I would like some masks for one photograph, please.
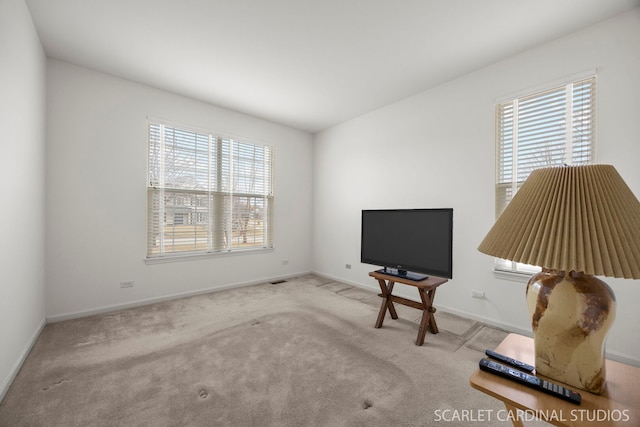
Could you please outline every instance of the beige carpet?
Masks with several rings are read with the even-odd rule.
[[[380,426],[481,425],[471,422],[442,420],[446,410],[504,409],[497,401],[469,387],[468,380],[485,348],[494,348],[506,333],[446,313],[436,312],[440,334],[428,334],[423,347],[414,346],[420,311],[398,306],[399,321],[387,317],[382,329],[373,328],[380,302],[377,294],[310,275],[275,284],[265,284],[215,293],[47,325],[0,406],[0,426]]]

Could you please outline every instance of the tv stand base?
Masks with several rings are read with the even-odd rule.
[[[381,290],[382,302],[376,323],[374,328],[381,328],[388,310],[393,320],[398,319],[397,313],[393,304],[394,302],[403,305],[415,308],[423,311],[417,338],[415,344],[419,346],[423,345],[427,330],[434,334],[439,333],[434,315],[436,309],[433,304],[437,287],[447,282],[448,279],[432,276],[424,280],[416,281],[405,278],[393,276],[380,271],[369,272],[369,275],[377,280]],[[392,294],[395,283],[399,283],[416,287],[420,296],[421,302],[411,300]]]

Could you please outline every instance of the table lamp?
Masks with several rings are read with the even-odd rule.
[[[613,290],[596,276],[640,279],[640,203],[612,165],[583,165],[545,168],[534,170],[497,220],[478,248],[480,252],[499,258],[542,267],[542,271],[534,275],[527,284],[526,299],[531,317],[535,351],[535,364],[537,373],[596,394],[602,393],[605,385],[605,348],[606,336],[615,318],[616,304]]]

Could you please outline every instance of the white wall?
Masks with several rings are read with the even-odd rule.
[[[0,349],[0,401],[6,392],[22,361],[44,324],[44,243],[45,235],[44,198],[45,118],[44,111],[45,57],[26,6],[22,0],[0,0],[0,128],[3,132],[0,147],[0,248]]]
[[[46,245],[47,317],[56,320],[102,310],[170,296],[294,275],[311,271],[311,240],[312,138],[310,134],[56,60],[48,60],[47,98],[48,129],[47,154],[47,241]],[[190,261],[148,265],[143,261],[146,251],[146,216],[147,116],[163,118],[172,122],[242,137],[275,147],[275,250],[269,253],[229,256]],[[134,288],[120,289],[120,281],[135,281]]]
[[[387,208],[454,207],[454,279],[438,290],[436,305],[442,309],[471,316],[519,332],[531,332],[525,301],[525,284],[496,278],[492,271],[493,259],[475,250],[494,221],[494,105],[497,98],[591,69],[597,68],[597,161],[614,165],[635,193],[640,196],[640,62],[640,8],[630,12],[563,38],[504,60],[455,80],[317,134],[314,140],[314,270],[318,273],[364,286],[375,287],[375,282],[366,275],[375,267],[359,263],[360,237],[360,213],[362,209]],[[608,351],[613,357],[640,364],[640,312],[637,308],[640,300],[640,281],[606,279],[618,296],[618,318],[608,341]],[[483,290],[488,298],[484,301],[471,298],[471,290]],[[416,297],[409,288],[404,295]],[[346,262],[354,265],[351,270],[345,269]]]

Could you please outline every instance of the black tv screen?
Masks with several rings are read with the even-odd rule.
[[[429,275],[452,279],[452,262],[453,208],[440,208],[438,209],[362,210],[361,262],[384,267],[386,273],[421,281]]]

